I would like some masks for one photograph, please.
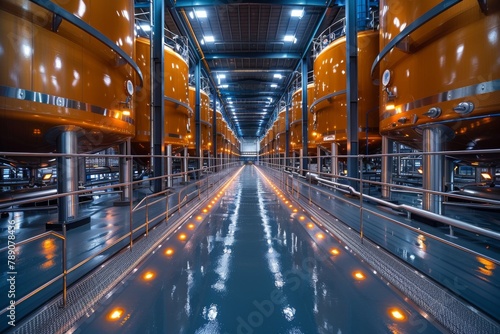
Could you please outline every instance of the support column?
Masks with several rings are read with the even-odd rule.
[[[196,65],[195,72],[195,156],[200,158],[196,160],[195,169],[199,170],[202,166],[203,152],[201,142],[201,65],[201,61],[200,59]]]
[[[385,184],[381,186],[381,194],[382,198],[386,199],[390,199],[391,195],[390,190],[390,184],[392,183],[393,165],[393,157],[386,155],[393,153],[393,141],[386,136],[382,136],[382,163],[381,178],[381,182]]]
[[[450,129],[443,126],[430,126],[425,128],[424,128],[422,133],[423,139],[423,189],[428,190],[442,192],[444,188],[444,163],[445,157],[441,154],[431,154],[433,153],[440,152],[444,150],[445,143],[449,135]],[[435,194],[424,193],[423,198],[423,209],[424,209],[437,214],[442,214],[442,206],[443,196]]]
[[[152,165],[154,177],[163,176],[165,171],[164,160],[165,147],[164,146],[164,62],[164,1],[154,1],[153,14],[153,26],[151,46],[151,53],[152,57],[151,62],[151,82],[152,98],[151,123]],[[161,179],[155,179],[153,185],[153,192],[161,192],[164,188],[165,182]]]
[[[77,158],[75,157],[63,156],[58,158],[57,175],[58,181],[57,185],[58,193],[60,194],[73,192],[78,190],[77,165]],[[67,195],[58,199],[58,221],[62,224],[66,224],[74,220],[78,217],[78,195]],[[78,135],[77,130],[66,130],[61,133],[58,138],[57,141],[58,152],[66,154],[76,154],[77,152]]]
[[[346,87],[347,91],[346,95],[347,101],[347,153],[348,157],[347,160],[348,176],[352,178],[359,178],[359,173],[357,155],[359,154],[358,131],[358,68],[357,64],[358,60],[357,39],[357,1],[346,1],[346,76],[347,80]],[[348,182],[356,189],[358,189],[358,183],[352,180]]]
[[[285,112],[285,147],[284,158],[285,162],[284,165],[287,166],[289,165],[289,161],[290,141],[290,127],[289,116],[290,116],[288,99],[288,97],[286,101]]]
[[[308,169],[308,163],[307,158],[303,156],[305,154],[307,157],[308,153],[308,94],[307,90],[308,78],[308,73],[307,58],[302,58],[302,72],[301,76],[302,84],[302,138],[301,161],[301,175],[304,169]]]

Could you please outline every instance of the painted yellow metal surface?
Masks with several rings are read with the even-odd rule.
[[[135,74],[130,66],[120,63],[112,51],[80,29],[63,20],[56,31],[52,31],[52,14],[28,1],[4,0],[0,9],[0,62],[2,66],[0,73],[0,85],[4,94],[0,98],[0,151],[13,151],[46,152],[55,150],[54,140],[47,137],[50,130],[61,125],[75,125],[82,128],[79,149],[80,153],[94,151],[134,136],[135,132],[135,115],[133,107],[136,83]],[[94,27],[107,37],[114,41],[132,58],[135,47],[133,24],[133,2],[128,0],[106,1],[84,1],[68,0],[57,4]],[[125,88],[129,80],[132,88],[131,95]]]
[[[328,147],[333,142],[338,142],[341,151],[346,151],[347,133],[346,68],[346,37],[341,37],[330,44],[318,55],[314,62],[315,85],[314,94],[314,101],[311,110],[314,114],[312,131],[317,133],[317,142]],[[370,69],[373,62],[378,53],[378,31],[366,31],[358,33],[358,123],[360,147],[364,147],[368,138],[369,145],[377,147],[380,140],[378,129],[378,87],[373,84],[370,74]]]
[[[210,104],[209,97],[207,93],[201,90],[200,95],[200,115],[201,139],[200,144],[203,151],[209,150],[211,145],[212,129],[212,109],[210,109]],[[195,87],[189,86],[189,100],[190,106],[193,112],[190,118],[190,122],[191,132],[188,136],[189,143],[188,147],[191,151],[195,149],[196,142],[196,138],[195,107],[196,107],[195,102],[196,102],[195,95]]]
[[[277,130],[275,138],[276,142],[276,148],[280,154],[284,154],[285,153],[286,145],[286,112],[285,108],[282,108],[279,113],[277,119],[275,123],[277,125],[276,130]]]
[[[302,140],[302,119],[303,115],[302,104],[302,89],[298,89],[293,94],[289,117],[290,131],[290,151],[298,151],[303,147]],[[316,145],[320,143],[319,138],[319,132],[313,128],[313,114],[307,110],[308,114],[308,151],[309,151],[315,154]],[[309,84],[307,87],[307,93],[308,109],[314,99],[314,84]]]
[[[194,124],[190,123],[189,99],[188,76],[188,66],[181,56],[165,45],[164,52],[164,93],[165,99],[164,106],[165,128],[164,143],[172,145],[174,150],[189,145],[189,135],[194,136]],[[139,37],[136,42],[136,61],[140,68],[144,76],[144,88],[137,94],[136,103],[136,135],[133,142],[136,153],[142,152],[143,155],[150,151],[149,146],[151,131],[151,106],[150,65],[150,41]]]
[[[500,78],[500,1],[487,1],[488,11],[482,10],[477,0],[464,0],[421,26],[381,60],[379,70],[380,79],[386,81],[380,85],[380,129],[381,133],[415,148],[421,147],[421,127],[439,125],[447,128],[449,133],[447,148],[452,149],[481,148],[498,147],[500,121],[500,91],[497,86]],[[380,20],[380,50],[384,47],[404,29],[440,2],[439,0],[405,1],[392,1],[381,0],[381,9],[390,6],[399,10],[382,9]],[[454,110],[461,103],[470,103],[473,107],[470,112],[460,113]],[[440,113],[435,113],[438,107]]]

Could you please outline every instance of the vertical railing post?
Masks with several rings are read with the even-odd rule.
[[[63,307],[64,309],[67,305],[67,239],[66,226],[66,222],[63,222],[62,226],[63,232],[63,256],[62,260],[63,280]]]
[[[165,222],[168,223],[168,207],[169,193],[168,189],[165,193]]]
[[[360,174],[360,186],[359,184],[360,190],[360,218],[360,235],[361,243],[363,243],[364,234],[363,213],[363,186],[364,188],[363,181],[363,158],[358,156],[358,163]]]
[[[145,218],[146,220],[146,236],[148,236],[149,224],[149,211],[148,213],[149,209],[148,202],[148,198],[146,195],[146,202],[145,200],[146,206]]]
[[[130,187],[131,189],[130,191],[131,193],[129,197],[129,204],[130,202],[129,209],[129,222],[130,234],[130,238],[129,242],[130,250],[132,249],[133,239],[132,235],[133,225],[133,186],[132,183]]]

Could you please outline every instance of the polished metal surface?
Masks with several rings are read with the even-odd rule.
[[[116,116],[111,110],[87,103],[57,96],[13,87],[0,86],[0,97],[5,97],[45,104],[58,107],[80,110],[89,112],[104,116],[115,118]],[[120,112],[120,119],[130,124],[134,125],[134,119],[130,116],[124,115]]]
[[[439,126],[429,126],[424,128],[422,133],[423,141],[423,157],[422,161],[423,165],[423,188],[430,191],[443,192],[444,188],[445,175],[444,164],[445,157],[435,153],[443,151],[445,144],[448,139],[448,132]],[[443,196],[429,192],[425,192],[423,196],[423,209],[438,214],[442,214],[442,206]]]
[[[438,94],[415,100],[411,102],[401,105],[401,112],[407,112],[417,108],[429,106],[437,103],[465,98],[469,98],[476,95],[496,92],[500,90],[500,80],[491,80],[493,81],[488,81],[447,91],[442,92]],[[394,110],[390,111],[386,111],[381,115],[380,120],[383,120],[398,113]]]
[[[388,156],[387,154],[393,153],[393,142],[386,136],[382,136],[382,155],[383,153],[382,162],[382,166],[385,166],[381,171],[381,181],[384,185],[381,186],[381,194],[382,198],[390,198],[390,187],[386,185],[391,183],[393,168],[393,159]]]
[[[60,194],[73,192],[78,190],[78,178],[77,157],[65,157],[63,156],[58,158],[57,171],[58,169],[58,193]],[[78,218],[78,195],[73,194],[69,194],[66,196],[59,198],[58,207],[58,219],[60,223],[65,224]],[[79,128],[69,129],[60,133],[57,139],[57,144],[59,153],[77,154],[78,145],[78,134]]]
[[[113,41],[94,27],[90,25],[77,16],[67,11],[52,1],[30,0],[32,2],[52,12],[56,16],[65,20],[98,40],[124,60],[128,64],[133,68],[140,81],[140,87],[143,87],[143,75],[135,61]]]

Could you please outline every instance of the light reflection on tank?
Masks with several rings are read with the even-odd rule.
[[[346,88],[346,40],[345,36],[335,40],[318,54],[314,62],[315,87],[314,92],[314,101],[310,110],[313,114],[313,131],[317,132],[319,144],[329,147],[333,141],[339,144],[339,153],[345,154],[347,146],[347,105],[345,92]],[[358,124],[359,152],[364,153],[368,151],[374,153],[380,148],[380,136],[378,132],[378,123],[377,116],[378,100],[377,87],[373,84],[370,75],[370,68],[378,52],[378,31],[366,31],[358,33]]]
[[[449,134],[446,144],[446,150],[456,150],[498,148],[500,122],[500,63],[498,59],[500,44],[500,1],[489,1],[485,11],[476,0],[465,0],[460,2],[420,27],[384,57],[380,60],[380,130],[382,134],[414,148],[421,149],[422,142],[421,129],[429,125],[446,127]],[[381,11],[380,24],[380,51],[403,30],[432,8],[442,2],[438,0],[426,0],[415,2],[382,0],[380,4]],[[389,6],[399,9],[390,11]]]
[[[164,86],[165,96],[164,108],[165,125],[164,142],[166,145],[171,144],[174,150],[181,148],[188,145],[188,135],[194,134],[194,125],[189,123],[191,112],[189,109],[188,66],[181,56],[169,47],[164,46],[164,78],[165,82]],[[136,56],[137,62],[143,73],[145,83],[143,88],[136,98],[136,137],[132,140],[133,148],[133,153],[144,155],[150,153],[151,116],[150,59],[150,41],[143,38],[138,38],[136,42]]]
[[[56,31],[52,31],[52,13],[26,0],[22,1],[4,0],[0,12],[0,60],[2,67],[0,74],[0,118],[7,121],[0,122],[0,151],[50,152],[55,150],[55,141],[48,135],[53,127],[65,125],[81,127],[78,152],[93,152],[135,135],[135,117],[133,107],[137,79],[131,66],[119,61],[115,54],[100,42],[66,20],[62,20]],[[130,20],[133,16],[133,4],[127,0],[93,2],[92,6],[82,6],[83,1],[67,0],[57,5],[87,23],[113,41],[131,58],[134,51],[134,30]]]
[[[213,110],[210,108],[210,104],[209,95],[201,89],[200,96],[200,122],[201,134],[200,143],[202,152],[208,151],[211,147],[212,127],[212,114]],[[193,111],[192,115],[190,118],[190,123],[191,133],[187,135],[189,144],[188,145],[189,150],[194,152],[195,148],[196,140],[196,133],[195,110],[195,87],[191,86],[189,88],[189,100],[191,108]]]
[[[292,96],[292,101],[289,118],[290,130],[290,150],[293,152],[297,152],[303,147],[302,138],[302,119],[303,115],[302,108],[302,89],[297,89]],[[313,118],[313,114],[307,111],[306,110],[308,121],[308,155],[315,156],[317,144],[320,144],[320,135],[318,131],[314,130]],[[307,87],[307,101],[308,109],[314,99],[314,84],[309,84]]]

